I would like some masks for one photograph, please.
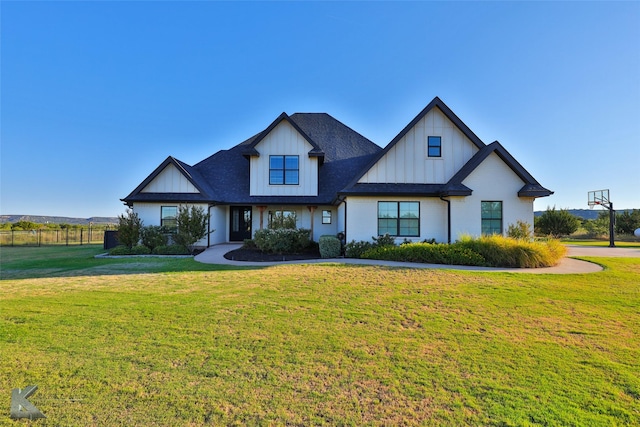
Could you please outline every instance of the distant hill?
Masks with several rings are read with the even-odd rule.
[[[587,220],[597,219],[599,212],[603,211],[608,212],[605,209],[599,208],[591,210],[592,209],[568,209],[567,211],[573,215],[583,219],[589,219]],[[633,209],[622,209],[620,210],[616,210],[616,213],[621,213],[627,211],[631,212]],[[541,215],[546,211],[535,211],[533,216],[539,216]]]
[[[118,217],[100,217],[80,218],[49,216],[23,215],[0,215],[0,223],[12,223],[20,221],[28,221],[41,224],[51,223],[58,224],[83,225],[87,225],[91,223],[96,225],[101,224],[118,224]]]

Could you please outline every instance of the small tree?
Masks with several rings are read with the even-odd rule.
[[[632,211],[625,211],[616,214],[616,219],[615,228],[616,233],[625,234],[633,234],[636,228],[640,228],[640,210],[633,209]]]
[[[173,238],[174,242],[187,248],[193,254],[195,243],[207,235],[207,225],[210,214],[206,213],[203,207],[199,207],[186,205],[179,207],[176,220],[177,224],[177,231]]]
[[[517,220],[516,224],[509,224],[507,232],[507,236],[511,238],[518,239],[526,240],[531,239],[532,235],[530,224],[526,222],[521,220]]]
[[[555,205],[553,208],[549,208],[540,216],[535,219],[535,229],[538,234],[549,235],[556,237],[569,235],[577,231],[580,224],[579,218],[573,215],[565,209],[556,210]]]
[[[130,249],[137,244],[140,239],[140,231],[142,227],[142,221],[137,214],[133,210],[129,209],[126,214],[123,214],[118,217],[119,221],[118,238],[119,243],[126,246]]]

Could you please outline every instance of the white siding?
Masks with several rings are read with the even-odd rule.
[[[210,208],[210,229],[215,231],[210,234],[210,244],[213,245],[230,241],[229,240],[229,222],[228,218],[229,206],[215,206]]]
[[[169,164],[165,169],[156,176],[141,192],[146,193],[199,193],[198,189],[172,164]]]
[[[362,183],[445,183],[479,150],[437,107],[429,112],[380,159],[358,182]],[[441,158],[428,157],[427,148],[427,136],[440,136],[442,147]]]
[[[517,193],[525,183],[493,152],[481,165],[464,180],[463,184],[473,190],[472,196],[451,198],[452,220],[452,241],[456,241],[463,234],[477,236],[481,235],[481,201],[502,201],[503,209],[503,234],[510,224],[514,224],[519,220],[529,223],[533,230],[533,198],[518,197]]]
[[[309,151],[313,148],[289,123],[283,121],[274,128],[256,147],[261,156],[250,158],[250,195],[255,196],[318,196],[318,158],[308,156]],[[269,185],[269,159],[269,155],[299,155],[299,185]]]
[[[420,236],[406,239],[414,241],[420,241],[434,238],[438,242],[447,242],[447,208],[446,203],[436,198],[389,197],[379,198],[357,197],[348,197],[346,225],[347,241],[372,241],[372,237],[377,236],[378,232],[378,201],[418,201],[420,205]],[[402,243],[406,237],[396,237],[396,243]]]

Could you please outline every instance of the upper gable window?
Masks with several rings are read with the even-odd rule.
[[[441,137],[439,136],[428,136],[428,157],[441,157]]]
[[[270,165],[269,174],[269,185],[299,185],[299,156],[279,155],[271,155],[269,158]]]

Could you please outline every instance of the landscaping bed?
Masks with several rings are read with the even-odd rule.
[[[317,259],[321,258],[320,254],[317,248],[312,248],[306,251],[296,254],[281,254],[267,253],[255,248],[243,247],[229,252],[224,255],[227,260],[258,262],[277,262],[302,260]]]

